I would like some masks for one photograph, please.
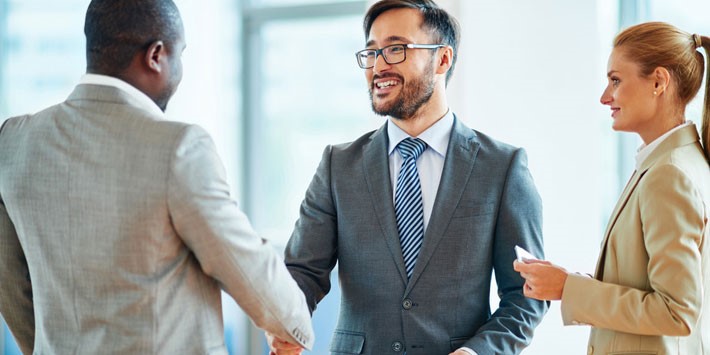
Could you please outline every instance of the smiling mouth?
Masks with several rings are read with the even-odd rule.
[[[400,83],[396,80],[387,80],[389,81],[384,81],[376,83],[375,84],[376,87],[380,89],[387,88],[389,87],[398,85]]]

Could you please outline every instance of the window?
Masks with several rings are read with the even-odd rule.
[[[256,93],[248,105],[254,105],[253,115],[249,115],[250,141],[248,162],[250,218],[261,234],[285,246],[298,216],[299,207],[326,145],[351,141],[367,131],[377,128],[385,120],[374,117],[370,109],[363,71],[357,66],[354,54],[363,44],[359,15],[321,19],[268,21],[259,28],[257,49],[247,55],[254,57],[252,70],[259,74],[248,91]]]
[[[3,26],[6,30],[3,40],[2,75],[0,74],[2,95],[0,110],[2,117],[35,111],[64,99],[85,69],[83,26],[86,1],[67,1],[60,3],[43,0],[5,0],[6,11],[2,12],[6,22]]]
[[[341,3],[320,1],[316,4],[292,5],[304,1],[283,1],[278,4],[283,6],[259,7],[268,3],[274,5],[276,1],[265,1],[244,10],[244,69],[245,147],[245,209],[257,232],[282,248],[288,240],[298,217],[299,207],[326,145],[351,141],[368,131],[378,128],[385,121],[371,112],[363,70],[358,67],[354,54],[364,46],[361,20],[366,6],[364,1]],[[332,275],[332,289],[314,314],[313,320],[317,341],[311,354],[328,354],[329,340],[333,332],[337,318],[340,298],[336,270]],[[269,354],[266,344],[255,342],[252,346],[253,353]],[[264,339],[260,330],[254,330],[253,339]]]

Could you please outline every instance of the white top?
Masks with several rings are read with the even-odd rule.
[[[154,114],[162,118],[165,118],[165,113],[161,110],[157,104],[144,93],[128,83],[124,81],[114,77],[103,75],[86,73],[80,78],[80,84],[86,84],[108,86],[114,87],[123,91],[138,101],[141,108]]]

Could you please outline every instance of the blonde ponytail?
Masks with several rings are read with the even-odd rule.
[[[707,65],[705,65],[705,89],[701,129],[701,139],[705,153],[707,159],[710,161],[710,71]],[[700,45],[705,51],[705,59],[710,55],[710,37],[694,35],[700,39]],[[704,58],[702,62],[706,62]]]

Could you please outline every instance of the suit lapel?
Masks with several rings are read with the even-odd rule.
[[[640,168],[633,174],[626,186],[611,216],[602,241],[600,253],[597,263],[595,277],[600,280],[603,278],[603,270],[606,253],[606,246],[614,226],[633,192],[641,179],[644,175],[655,163],[658,159],[677,147],[689,144],[693,144],[699,141],[696,127],[693,123],[689,125],[681,128],[669,136],[657,147],[653,151],[644,161]]]
[[[475,140],[475,135],[473,131],[462,124],[455,118],[450,140],[448,146],[441,178],[429,223],[425,232],[422,247],[418,256],[412,276],[405,291],[405,295],[409,292],[418,279],[433,255],[448,226],[454,212],[469,180],[480,145]]]
[[[597,279],[601,280],[603,276],[603,266],[606,254],[606,246],[611,232],[621,212],[626,205],[632,193],[635,189],[638,183],[645,172],[646,171],[634,171],[622,193],[610,217],[601,246],[601,251],[597,263],[595,275]]]
[[[371,200],[375,210],[377,218],[390,253],[405,284],[407,283],[407,276],[402,255],[393,202],[393,192],[390,179],[388,149],[387,123],[384,125],[373,134],[369,143],[363,147],[363,156],[364,172]]]

